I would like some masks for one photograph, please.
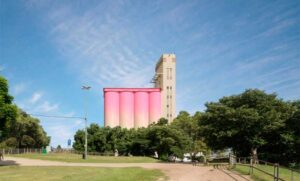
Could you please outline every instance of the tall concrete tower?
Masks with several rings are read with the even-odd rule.
[[[167,118],[170,124],[176,116],[176,58],[175,54],[163,54],[158,61],[156,65],[155,71],[156,73],[152,81],[155,83],[155,88],[160,88],[161,90],[161,103],[162,117]]]

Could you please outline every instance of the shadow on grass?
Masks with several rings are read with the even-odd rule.
[[[19,165],[19,164],[12,160],[0,160],[0,166],[6,166]]]

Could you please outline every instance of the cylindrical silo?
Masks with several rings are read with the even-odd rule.
[[[120,95],[120,126],[123,128],[133,128],[134,126],[134,93],[129,91],[127,92],[121,92]]]
[[[148,92],[137,91],[136,93],[135,91],[134,101],[135,105],[134,106],[134,112],[135,128],[143,127],[147,127],[148,126],[149,112]]]
[[[160,91],[156,91],[154,92],[150,92],[149,95],[149,124],[154,123],[152,122],[157,122],[161,117],[161,96]]]
[[[108,91],[106,92],[105,93],[105,99],[104,104],[105,110],[105,126],[116,127],[114,126],[119,126],[119,93],[115,91]]]

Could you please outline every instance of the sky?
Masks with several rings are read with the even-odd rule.
[[[268,93],[277,93],[278,97],[287,100],[295,100],[300,98],[300,1],[296,0],[249,1],[235,0],[223,0],[217,1],[205,0],[189,1],[151,0],[113,0],[102,1],[94,0],[12,0],[8,1],[0,0],[0,74],[9,80],[10,94],[14,96],[14,103],[30,114],[83,117],[86,110],[89,123],[97,123],[103,127],[103,87],[152,87],[151,80],[154,74],[156,62],[163,53],[175,53],[177,60],[177,111],[186,110],[192,114],[196,111],[204,111],[206,102],[216,101],[221,97],[242,93],[245,89],[256,88],[264,90]],[[42,126],[51,137],[51,145],[55,147],[59,144],[66,148],[68,139],[72,139],[76,131],[84,128],[84,122],[79,119],[40,118]],[[89,91],[80,90],[82,85],[88,85],[92,87]],[[84,101],[87,105],[84,110]]]

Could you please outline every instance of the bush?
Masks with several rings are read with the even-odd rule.
[[[14,148],[18,147],[18,143],[16,138],[12,137],[8,138],[5,142],[5,145],[9,148]]]

